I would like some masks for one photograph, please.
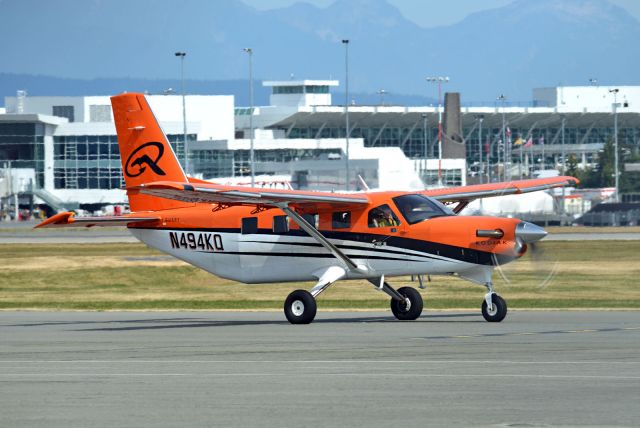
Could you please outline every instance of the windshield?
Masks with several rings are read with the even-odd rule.
[[[455,215],[455,213],[442,204],[426,196],[417,194],[411,194],[395,197],[393,200],[400,212],[409,224],[414,224],[434,217]]]

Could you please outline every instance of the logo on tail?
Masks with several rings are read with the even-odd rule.
[[[129,177],[137,177],[144,173],[147,169],[145,163],[155,174],[165,176],[165,172],[158,166],[158,162],[162,157],[164,153],[164,146],[158,142],[149,142],[140,146],[130,154],[127,160],[124,173]],[[155,147],[158,153],[154,160],[149,155],[145,154],[133,159],[136,154],[143,149],[149,147]]]

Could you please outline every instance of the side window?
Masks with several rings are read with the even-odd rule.
[[[247,218],[242,218],[241,229],[241,233],[244,234],[256,234],[258,231],[258,222],[256,217],[249,217]]]
[[[373,228],[386,227],[398,226],[400,222],[394,212],[390,208],[387,204],[385,204],[374,208],[369,211],[368,216],[368,226]]]
[[[337,229],[345,228],[349,228],[351,224],[351,212],[347,211],[342,212],[336,212],[332,213],[332,228]]]
[[[312,226],[317,229],[318,225],[317,223],[318,219],[318,215],[310,214],[303,214],[302,217]]]
[[[277,234],[283,234],[288,232],[289,230],[288,218],[285,214],[281,216],[274,216],[273,219],[273,232]]]

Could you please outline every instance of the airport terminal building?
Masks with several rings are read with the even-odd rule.
[[[617,115],[619,143],[633,151],[640,148],[640,87],[612,87],[589,86],[534,89],[531,106],[515,106],[498,101],[492,106],[460,106],[458,97],[447,98],[444,117],[443,160],[438,163],[438,106],[407,107],[383,105],[369,106],[349,105],[349,136],[350,190],[363,188],[359,175],[370,188],[414,189],[437,184],[454,185],[527,176],[538,170],[558,168],[563,154],[573,155],[583,167],[593,164],[605,142],[613,136],[614,119]],[[264,81],[272,90],[269,106],[236,107],[232,96],[186,96],[186,129],[190,174],[219,182],[250,183],[249,156],[252,124],[256,163],[254,167],[258,182],[289,182],[293,187],[303,189],[340,190],[346,188],[345,164],[347,148],[344,105],[333,105],[330,90],[339,84],[334,80]],[[119,154],[109,97],[30,97],[20,91],[17,96],[5,98],[5,111],[0,120],[0,194],[31,194],[58,210],[80,205],[93,206],[125,203]],[[148,100],[181,161],[184,157],[184,125],[182,119],[182,97],[175,95],[149,95]]]

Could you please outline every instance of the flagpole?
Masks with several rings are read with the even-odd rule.
[[[523,145],[525,144],[521,144],[520,149],[520,158],[519,175],[519,179],[522,179],[523,175],[523,152],[524,148]]]
[[[545,156],[544,145],[544,141],[542,144],[542,153],[541,166],[541,170],[544,170],[545,166]]]
[[[503,159],[503,169],[502,180],[506,182],[507,170],[506,172],[507,164],[507,146],[506,131],[505,108],[505,104],[506,96],[502,93],[497,99],[502,102],[502,127]],[[500,159],[497,160],[500,161]],[[499,168],[499,163],[498,166]]]

